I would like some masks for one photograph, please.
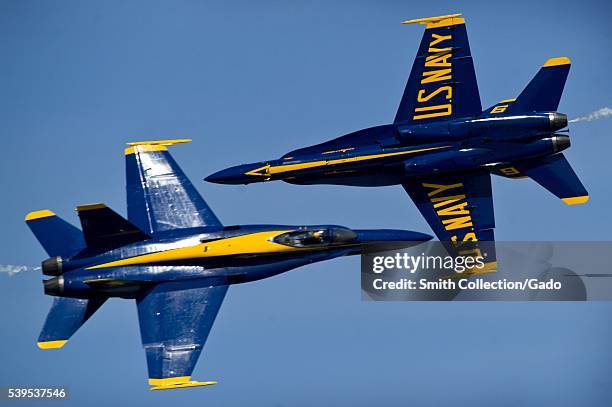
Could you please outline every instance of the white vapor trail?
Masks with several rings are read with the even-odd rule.
[[[575,117],[568,122],[572,123],[577,122],[588,121],[587,122],[604,118],[611,117],[612,115],[612,108],[608,107],[604,107],[597,110],[587,115]]]
[[[9,277],[10,276],[26,271],[34,271],[40,268],[38,267],[33,267],[22,265],[18,265],[0,264],[0,273],[7,273]]]

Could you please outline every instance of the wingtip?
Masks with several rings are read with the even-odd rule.
[[[151,378],[149,380],[149,384],[152,386],[149,390],[165,390],[181,388],[206,386],[218,384],[216,381],[192,381],[190,376],[180,376],[182,377],[161,378],[163,379]]]
[[[590,196],[588,195],[583,195],[585,196],[570,197],[566,198],[562,198],[562,200],[565,204],[570,205],[584,204],[585,203],[589,200]]]
[[[164,140],[156,140],[144,141],[130,142],[126,143],[129,147],[124,150],[124,154],[127,155],[133,154],[136,152],[163,151],[167,151],[167,146],[171,146],[176,144],[187,143],[191,142],[193,139],[166,139]]]
[[[165,139],[163,140],[157,140],[141,141],[131,142],[125,143],[129,146],[151,145],[155,145],[170,146],[175,144],[188,143],[192,141],[192,139]]]
[[[456,13],[447,15],[431,17],[420,18],[402,21],[401,23],[402,25],[415,24],[422,24],[426,25],[426,28],[433,28],[449,26],[466,23],[464,18],[462,18],[462,13]]]
[[[58,349],[63,347],[67,342],[67,340],[55,340],[53,341],[41,341],[37,342],[37,346],[41,349],[45,350],[50,349]]]
[[[25,221],[29,221],[42,218],[49,217],[57,215],[56,214],[50,210],[46,209],[42,210],[34,211],[28,213],[25,217]]]
[[[549,58],[544,64],[543,67],[548,67],[566,65],[571,65],[571,61],[568,57],[564,56],[562,57]]]
[[[78,212],[88,211],[90,210],[103,209],[107,207],[104,203],[95,203],[91,204],[85,204],[77,206],[75,210]]]

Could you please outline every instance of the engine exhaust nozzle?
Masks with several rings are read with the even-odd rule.
[[[562,151],[566,149],[571,146],[570,138],[568,135],[562,134],[554,134],[551,138],[553,146],[554,153]]]
[[[568,120],[567,115],[560,113],[555,112],[553,113],[549,113],[549,118],[550,126],[553,131],[562,129],[568,126]]]
[[[44,292],[46,295],[57,296],[61,296],[64,290],[64,276],[59,276],[43,281],[44,288]]]
[[[41,264],[42,273],[47,276],[60,276],[63,272],[63,259],[59,256],[54,256],[43,261]]]

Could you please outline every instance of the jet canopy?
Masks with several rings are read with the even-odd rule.
[[[337,227],[326,227],[322,228],[317,228],[287,232],[277,236],[272,240],[276,243],[292,247],[297,247],[302,248],[319,247],[344,244],[349,243],[357,239],[357,234],[349,229]]]

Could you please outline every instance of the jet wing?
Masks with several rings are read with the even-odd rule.
[[[217,382],[199,382],[189,380],[228,289],[228,285],[211,286],[207,284],[181,281],[183,282],[167,282],[158,284],[137,300],[137,304],[142,342],[146,352],[149,376],[149,383],[153,386],[150,390],[157,390],[215,384]]]
[[[395,118],[394,123],[407,122],[413,124],[427,123],[432,121],[479,115],[482,109],[464,18],[459,14],[404,21],[403,24],[419,23],[426,26],[402,99]]]
[[[221,223],[167,150],[166,146],[187,142],[192,140],[161,140],[129,143],[130,147],[125,150],[126,162],[128,219],[146,234],[179,228],[202,227],[208,226],[221,227]]]
[[[461,173],[440,175],[411,179],[405,182],[403,186],[441,242],[448,242],[446,246],[450,253],[454,255],[474,256],[481,255],[485,258],[486,271],[493,271],[496,267],[496,260],[494,244],[484,242],[494,242],[494,227],[495,227],[490,174],[487,170]]]

